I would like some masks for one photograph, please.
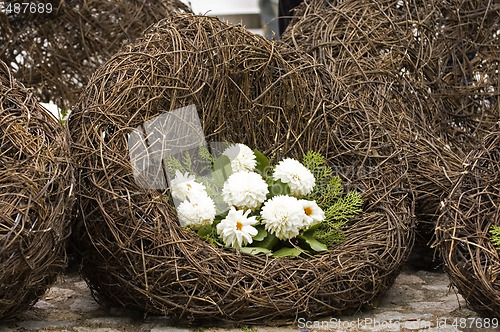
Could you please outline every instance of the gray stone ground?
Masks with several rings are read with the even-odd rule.
[[[397,279],[394,285],[380,300],[377,308],[366,312],[344,317],[326,317],[320,320],[307,321],[305,317],[301,320],[282,326],[242,326],[218,323],[209,323],[205,326],[179,326],[179,322],[175,323],[167,317],[144,317],[136,313],[119,308],[102,308],[92,299],[89,289],[76,272],[66,272],[34,307],[13,321],[0,323],[0,332],[9,331],[64,331],[83,332],[94,331],[98,332],[139,331],[161,332],[165,331],[182,332],[186,331],[201,332],[218,332],[229,331],[233,332],[320,331],[440,331],[444,332],[461,331],[500,331],[500,328],[478,328],[488,323],[498,325],[498,320],[481,318],[473,311],[467,308],[463,298],[450,289],[447,276],[442,272],[432,272],[406,267]]]

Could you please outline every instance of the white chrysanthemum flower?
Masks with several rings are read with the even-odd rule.
[[[175,178],[171,181],[170,186],[172,196],[178,200],[183,201],[191,197],[206,196],[205,186],[202,184],[195,181],[195,177],[186,172],[184,175],[177,169]]]
[[[244,210],[237,210],[232,206],[226,218],[221,221],[217,226],[217,232],[222,238],[225,245],[229,247],[240,248],[248,244],[253,242],[253,237],[257,235],[258,231],[253,225],[254,225],[258,222],[255,216],[248,217],[250,210],[242,211]]]
[[[272,233],[277,237],[282,240],[290,239],[296,237],[305,225],[304,210],[299,202],[295,197],[284,195],[275,196],[267,201],[265,203],[261,210],[261,216],[266,230]]]
[[[253,171],[255,168],[257,163],[256,161],[256,157],[251,149],[247,146],[243,144],[234,144],[228,148],[222,153],[230,159],[231,163],[232,172],[249,171]]]
[[[314,226],[321,222],[325,219],[325,214],[324,212],[318,205],[315,201],[301,200],[299,200],[299,202],[302,206],[305,216],[304,215],[306,225],[304,226],[307,228]]]
[[[273,178],[282,182],[288,184],[292,195],[297,197],[301,197],[305,196],[311,192],[315,185],[315,180],[314,176],[311,171],[298,161],[294,159],[290,158],[286,158],[278,163],[275,168],[273,174]]]
[[[238,172],[230,175],[228,179],[225,182],[222,191],[223,200],[230,206],[234,206],[240,209],[248,209],[253,210],[261,206],[261,205],[265,200],[268,193],[268,186],[262,177],[262,176],[254,172]]]
[[[180,203],[177,209],[180,225],[183,227],[187,226],[194,230],[197,230],[204,226],[210,225],[214,221],[216,213],[215,205],[212,199],[207,195],[200,195],[194,201],[186,200]]]

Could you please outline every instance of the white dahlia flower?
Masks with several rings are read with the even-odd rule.
[[[186,200],[180,203],[177,209],[180,225],[183,227],[187,226],[194,230],[197,230],[204,226],[210,225],[214,221],[216,213],[215,205],[212,199],[207,195],[200,195],[194,201]]]
[[[254,210],[259,207],[265,200],[268,193],[268,185],[258,173],[252,172],[243,172],[245,171],[231,174],[224,184],[222,191],[223,200],[230,206],[234,206],[240,209],[247,209]]]
[[[234,144],[228,148],[222,153],[230,159],[231,163],[232,172],[249,171],[253,171],[255,168],[257,163],[256,161],[256,157],[251,149],[247,146],[243,144]]]
[[[279,180],[284,183],[288,184],[292,195],[296,197],[301,197],[305,196],[311,192],[315,185],[315,179],[313,174],[302,164],[298,161],[294,159],[290,158],[286,158],[278,163],[275,168],[273,174],[273,178]]]
[[[267,201],[265,203],[261,210],[261,216],[266,230],[270,232],[280,239],[283,240],[294,238],[299,234],[300,230],[304,228],[305,224],[304,210],[302,206],[295,197],[284,195],[275,196]]]
[[[258,231],[253,225],[254,225],[258,222],[255,216],[248,217],[250,210],[242,211],[244,210],[237,210],[232,206],[226,218],[221,221],[217,226],[217,232],[222,238],[225,245],[229,247],[240,248],[248,244],[253,242],[253,237],[257,235]]]
[[[301,200],[299,200],[299,202],[302,206],[305,216],[304,215],[305,220],[306,228],[308,228],[317,224],[321,222],[325,219],[325,214],[324,212],[318,205],[315,201]]]
[[[189,198],[202,196],[206,196],[206,189],[204,185],[195,181],[195,177],[186,172],[184,175],[177,169],[175,178],[171,181],[170,186],[172,196],[178,200],[183,201]]]

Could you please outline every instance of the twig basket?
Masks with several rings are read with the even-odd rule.
[[[0,62],[0,320],[10,318],[26,309],[37,301],[54,281],[65,266],[66,260],[65,251],[70,229],[69,220],[73,198],[72,192],[74,181],[72,164],[69,159],[69,141],[67,130],[46,110],[40,106],[31,92],[14,80],[6,65]]]
[[[498,27],[500,23],[500,4],[487,0],[449,0],[445,1],[425,0],[372,0],[368,1],[350,0],[343,1],[311,0],[303,3],[294,10],[294,18],[281,39],[285,43],[311,54],[329,69],[342,76],[369,78],[374,75],[388,75],[393,79],[400,93],[418,93],[424,104],[416,106],[425,109],[424,118],[435,134],[446,137],[450,142],[458,142],[451,148],[465,151],[474,146],[487,134],[498,128],[498,64],[500,59]],[[410,81],[409,91],[399,84],[402,80],[401,76]],[[427,100],[429,94],[433,100]]]
[[[500,257],[499,252],[492,243],[489,231],[492,225],[500,226],[500,133],[496,132],[487,136],[481,147],[471,152],[465,162],[465,170],[452,189],[436,228],[436,245],[445,263],[445,267],[452,283],[464,297],[468,304],[476,311],[488,317],[498,317],[500,310]]]
[[[15,7],[15,3],[5,2],[4,7],[0,13],[0,59],[7,63],[18,80],[34,89],[42,102],[54,101],[59,107],[67,110],[74,105],[81,91],[96,68],[127,44],[139,38],[147,27],[176,11],[189,11],[188,7],[179,0],[120,0],[116,1],[104,0],[49,0],[41,2],[26,2]]]
[[[484,136],[500,128],[500,114],[498,104],[500,92],[500,75],[498,70],[500,61],[500,36],[498,29],[500,22],[500,2],[484,0],[472,0],[425,1],[419,0],[407,6],[413,10],[418,7],[419,16],[417,46],[428,51],[420,53],[420,75],[436,101],[440,101],[441,106],[431,113],[434,118],[442,117],[443,124],[447,126],[446,135],[459,144],[464,146],[465,155],[480,144]]]
[[[72,150],[79,169],[79,213],[76,219],[75,243],[82,258],[82,272],[97,299],[156,314],[165,314],[193,319],[214,318],[250,323],[259,323],[279,318],[294,319],[302,315],[338,314],[349,309],[358,309],[368,305],[392,284],[413,244],[412,205],[402,183],[405,164],[388,144],[389,137],[378,130],[369,130],[362,105],[345,91],[344,86],[309,58],[277,45],[240,27],[227,25],[214,18],[189,15],[179,15],[159,23],[139,42],[115,56],[96,72],[69,120],[71,134],[75,139]],[[299,157],[309,150],[323,153],[347,186],[361,190],[366,202],[362,216],[351,221],[345,231],[345,241],[331,248],[327,254],[304,258],[273,258],[218,248],[201,240],[196,234],[179,227],[175,211],[164,198],[168,190],[146,190],[135,183],[126,140],[131,131],[155,117],[188,105],[196,105],[206,140],[244,143],[269,155]],[[380,148],[376,156],[369,151],[370,146]],[[338,95],[328,95],[336,85]],[[332,86],[324,89],[325,81]]]
[[[416,213],[419,220],[418,233],[423,242],[428,242],[433,234],[441,203],[460,174],[462,161],[469,151],[481,141],[482,137],[500,123],[498,108],[498,65],[500,57],[498,34],[499,6],[488,1],[462,1],[380,0],[360,1],[356,0],[336,1],[311,0],[305,2],[295,10],[294,19],[280,41],[312,56],[348,85],[348,89],[363,99],[363,103],[374,105],[371,109],[387,131],[402,146],[409,164],[408,175],[415,197]]]

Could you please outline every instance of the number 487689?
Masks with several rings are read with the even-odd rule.
[[[32,2],[10,2],[0,1],[0,9],[2,13],[9,14],[31,13],[32,14],[49,14],[53,11],[53,7],[52,3]]]

